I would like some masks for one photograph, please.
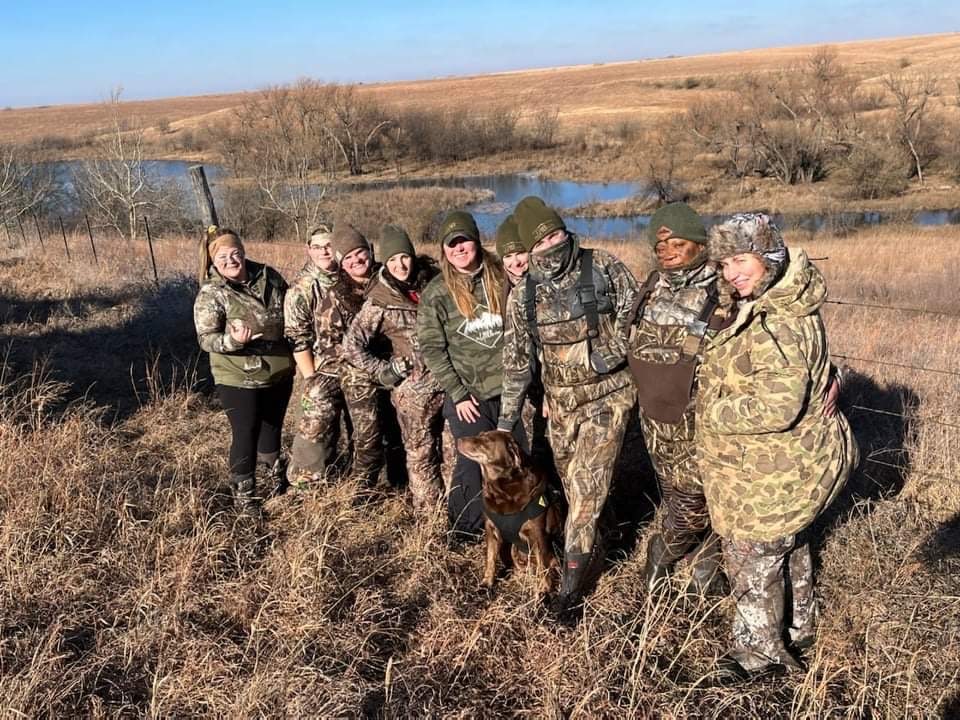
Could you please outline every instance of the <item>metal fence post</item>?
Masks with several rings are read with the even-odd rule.
[[[147,216],[143,216],[150,256],[155,282],[156,285],[159,286],[159,281],[152,240],[149,224]]]
[[[98,258],[93,236],[91,228],[88,217],[85,213],[84,217],[90,243],[94,260],[96,266],[99,266]]]
[[[61,216],[58,216],[58,220],[61,231],[66,254],[68,261],[72,260],[65,231],[65,228]]]
[[[45,249],[42,234],[37,216],[34,212],[33,214],[33,218],[35,222],[35,225],[39,242],[43,251]]]

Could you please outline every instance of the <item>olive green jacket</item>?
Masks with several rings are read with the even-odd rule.
[[[830,380],[830,357],[820,309],[826,297],[825,279],[802,251],[794,251],[784,276],[756,300],[740,305],[734,322],[708,341],[700,371],[696,410],[696,441],[698,460],[713,527],[724,538],[753,541],[775,541],[807,528],[843,487],[857,461],[857,448],[847,419],[839,413],[831,419],[823,416],[824,396]]]
[[[453,402],[457,403],[472,395],[478,399],[490,399],[501,395],[503,376],[503,316],[488,312],[489,300],[482,278],[482,272],[473,275],[472,292],[478,306],[477,318],[468,321],[460,313],[440,274],[426,286],[420,302],[417,317],[417,335],[421,352],[427,367]]]
[[[200,347],[210,354],[211,369],[215,382],[220,385],[251,388],[265,387],[285,379],[293,373],[292,358],[289,347],[283,335],[283,306],[287,283],[280,274],[270,267],[246,259],[248,281],[244,283],[228,281],[212,267],[206,281],[202,284],[194,304],[194,320]],[[228,323],[242,322],[250,327],[256,337],[244,345],[238,343],[229,335]]]

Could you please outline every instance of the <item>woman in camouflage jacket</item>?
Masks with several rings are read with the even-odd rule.
[[[722,266],[721,297],[734,301],[727,324],[707,344],[697,400],[697,456],[713,528],[722,538],[724,560],[737,604],[731,651],[721,660],[720,674],[735,679],[766,671],[799,666],[782,640],[786,573],[792,588],[792,622],[787,632],[796,651],[813,643],[816,617],[808,528],[844,485],[857,461],[857,450],[849,424],[841,412],[829,417],[823,412],[831,371],[826,335],[819,310],[827,296],[823,277],[802,250],[788,252],[777,228],[762,214],[741,214],[710,230],[708,245],[711,258]]]
[[[441,448],[443,391],[423,361],[416,333],[417,312],[423,287],[438,273],[434,259],[417,255],[407,233],[400,227],[388,225],[383,228],[379,252],[385,263],[376,274],[362,307],[354,318],[343,339],[343,355],[351,365],[365,372],[391,391],[390,398],[396,410],[402,436],[410,487],[414,505],[419,512],[426,513],[435,508],[443,487],[441,476]]]
[[[265,467],[271,482],[276,483],[283,475],[280,458],[281,427],[293,385],[293,364],[290,350],[283,336],[283,306],[287,283],[273,268],[246,259],[242,241],[233,231],[211,227],[201,257],[201,286],[194,305],[194,319],[200,347],[210,354],[211,369],[221,403],[230,422],[233,437],[229,452],[230,480],[238,509],[250,515],[258,515],[260,502],[256,494],[255,468],[257,463]]]

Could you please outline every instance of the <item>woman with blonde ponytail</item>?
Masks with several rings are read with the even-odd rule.
[[[443,412],[454,438],[471,437],[496,428],[499,415],[503,376],[503,321],[501,303],[505,278],[502,266],[496,256],[481,247],[479,229],[470,213],[456,211],[448,214],[441,225],[439,239],[442,247],[441,274],[428,284],[420,301],[417,323],[417,335],[424,362],[445,392]],[[482,481],[478,464],[458,453],[448,498],[448,515],[452,530],[451,545],[480,538],[484,524],[481,489]],[[518,424],[514,433],[522,447],[527,447],[522,425]]]
[[[280,434],[293,383],[293,359],[283,333],[283,303],[288,283],[271,267],[247,259],[242,241],[233,230],[214,227],[208,229],[200,257],[201,286],[194,305],[194,319],[200,347],[210,354],[210,365],[219,398],[231,425],[232,441],[229,453],[230,481],[237,509],[248,516],[259,517],[260,501],[256,486],[256,466],[261,465],[270,484],[282,485],[285,473],[281,456]]]

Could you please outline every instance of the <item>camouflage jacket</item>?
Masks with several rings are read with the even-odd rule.
[[[833,419],[823,417],[824,394],[830,379],[830,361],[824,327],[819,310],[827,294],[823,277],[802,251],[793,251],[785,275],[758,299],[741,305],[734,321],[708,342],[701,370],[696,409],[697,418],[696,439],[698,459],[713,527],[721,536],[737,540],[772,541],[794,534],[807,527],[843,486],[857,460],[857,450],[847,419],[838,413]]]
[[[481,273],[473,275],[472,291],[478,310],[476,318],[468,321],[460,313],[442,277],[438,275],[428,284],[421,298],[417,319],[417,335],[424,362],[450,399],[456,403],[472,395],[478,399],[489,399],[501,395],[503,378],[502,354],[503,346],[503,317],[489,312],[489,301]]]
[[[629,317],[637,289],[636,279],[623,263],[605,251],[594,250],[593,268],[604,280],[612,312],[599,314],[599,338],[588,339],[585,315],[570,300],[570,292],[578,283],[581,270],[582,252],[570,270],[556,281],[537,283],[535,305],[539,339],[535,344],[530,332],[526,310],[527,284],[520,284],[511,291],[506,313],[503,367],[504,374],[501,419],[508,425],[519,418],[523,401],[531,381],[531,352],[538,352],[543,386],[550,406],[573,408],[611,393],[631,383],[630,375],[624,369],[602,375],[591,367],[590,352],[596,352],[607,358],[625,359]]]
[[[272,267],[246,260],[248,281],[244,283],[231,282],[224,278],[213,268],[200,289],[194,304],[194,320],[200,347],[210,354],[211,370],[216,384],[238,387],[265,387],[289,376],[293,371],[292,360],[288,346],[283,336],[283,306],[287,283]],[[242,322],[250,327],[256,337],[243,346],[233,340],[227,328],[228,323]]]
[[[646,362],[661,364],[675,364],[680,358],[680,349],[689,332],[690,325],[695,322],[705,307],[710,287],[716,283],[717,277],[716,265],[709,262],[690,270],[660,271],[657,283],[630,332],[630,352]]]
[[[293,352],[310,350],[317,355],[316,312],[325,293],[337,281],[337,271],[329,272],[321,269],[309,260],[300,271],[288,289],[284,303],[284,334],[290,342]]]
[[[328,375],[341,375],[342,366],[345,362],[342,344],[343,338],[352,321],[363,305],[366,290],[379,271],[379,267],[375,267],[370,279],[361,284],[356,282],[344,271],[339,270],[336,282],[327,290],[320,303],[316,315],[317,352],[315,358],[316,372]]]
[[[399,291],[384,278],[385,269],[381,268],[367,293],[366,299],[360,311],[354,318],[343,339],[343,352],[346,359],[351,365],[362,370],[375,380],[388,366],[392,357],[403,356],[412,362],[413,369],[401,384],[416,388],[420,394],[433,394],[441,390],[423,360],[416,331],[417,316],[419,304]],[[436,275],[436,269],[432,264],[423,266],[414,285],[417,289],[422,288]]]

